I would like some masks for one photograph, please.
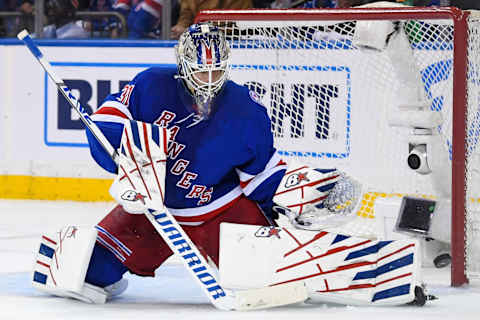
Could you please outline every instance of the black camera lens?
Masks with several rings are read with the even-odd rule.
[[[407,159],[408,165],[411,169],[416,170],[420,167],[421,163],[421,161],[420,157],[416,154],[410,154]]]

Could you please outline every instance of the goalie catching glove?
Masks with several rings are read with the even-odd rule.
[[[109,191],[112,196],[128,213],[141,214],[148,208],[153,209],[158,209],[163,208],[165,176],[166,172],[166,153],[167,143],[169,136],[169,130],[157,126],[137,121],[125,121],[120,147],[118,151],[119,155],[118,168],[118,174]]]
[[[361,184],[352,178],[341,172],[335,169],[323,169],[313,168],[296,163],[291,163],[288,168],[287,171],[280,184],[273,199],[274,203],[273,210],[280,214],[286,215],[294,226],[298,228],[310,230],[318,230],[327,228],[336,227],[346,222],[351,216],[361,196]]]

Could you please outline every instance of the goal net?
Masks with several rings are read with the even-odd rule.
[[[334,167],[342,169],[367,187],[357,216],[373,220],[375,199],[413,195],[445,201],[452,209],[452,221],[444,226],[452,235],[452,284],[459,285],[480,273],[480,150],[477,146],[480,134],[480,15],[475,12],[464,12],[454,8],[401,8],[316,9],[304,10],[220,10],[202,11],[196,21],[212,21],[223,29],[232,48],[231,77],[236,82],[246,84],[268,110],[277,148],[286,161],[295,159],[323,168]]]

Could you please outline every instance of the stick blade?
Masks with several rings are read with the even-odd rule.
[[[259,309],[263,309],[292,304],[303,302],[308,298],[308,292],[304,282],[297,282],[293,283],[289,283],[275,286],[255,289],[235,291],[236,301],[236,305],[233,309],[240,311],[245,311]]]

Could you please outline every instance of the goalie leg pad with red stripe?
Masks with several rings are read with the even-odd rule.
[[[69,297],[90,303],[105,303],[108,296],[108,292],[102,288],[85,283],[85,277],[94,246],[97,236],[97,232],[94,228],[86,227],[68,226],[53,234],[43,235],[37,251],[34,268],[32,276],[32,286],[49,294],[64,297]]]
[[[412,302],[415,298],[415,287],[419,281],[419,263],[417,251],[418,243],[415,239],[384,241],[377,241],[325,232],[316,232],[294,229],[251,226],[223,223],[221,228],[220,275],[222,284],[228,288],[240,288],[244,289],[304,282],[308,288],[310,301],[322,303],[331,302],[349,305],[398,305]]]

